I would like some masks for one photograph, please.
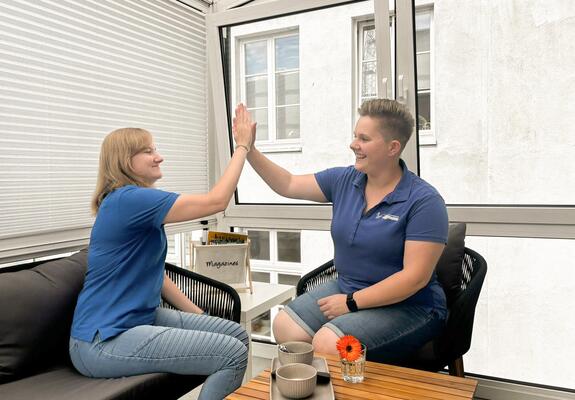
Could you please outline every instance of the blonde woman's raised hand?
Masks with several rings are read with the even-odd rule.
[[[256,129],[256,123],[252,122],[251,115],[244,104],[240,103],[235,110],[235,116],[233,119],[232,132],[237,146],[245,147],[247,151],[250,151],[255,141]]]

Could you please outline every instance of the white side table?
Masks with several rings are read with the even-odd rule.
[[[245,292],[240,292],[239,295],[241,302],[241,318],[240,323],[248,333],[251,343],[251,336],[252,332],[251,328],[252,322],[256,317],[287,300],[292,299],[296,294],[296,289],[294,286],[281,284],[273,284],[261,282],[253,282],[253,293]],[[253,377],[252,364],[252,346],[250,342],[248,358],[248,363],[246,373],[244,378],[244,382]]]

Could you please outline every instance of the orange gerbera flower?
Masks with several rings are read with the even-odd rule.
[[[354,361],[358,359],[361,355],[362,345],[358,339],[351,335],[347,335],[338,339],[336,343],[336,347],[338,351],[341,358],[345,358],[349,361]]]

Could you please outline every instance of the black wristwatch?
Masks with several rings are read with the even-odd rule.
[[[353,294],[355,293],[350,293],[348,294],[347,295],[346,304],[350,312],[356,312],[358,311],[358,307],[354,299],[353,298]]]

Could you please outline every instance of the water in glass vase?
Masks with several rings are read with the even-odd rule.
[[[365,345],[362,345],[361,355],[357,360],[353,361],[348,361],[347,359],[343,358],[340,359],[341,363],[342,374],[344,381],[352,383],[358,383],[363,382],[364,378],[365,364],[366,358],[366,350]]]

